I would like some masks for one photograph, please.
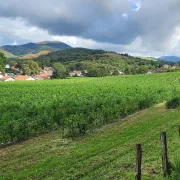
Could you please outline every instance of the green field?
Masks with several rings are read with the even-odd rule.
[[[94,133],[88,134],[84,137],[78,138],[73,140],[67,139],[62,140],[59,133],[50,133],[15,145],[0,149],[0,175],[1,173],[0,179],[4,180],[45,179],[77,180],[82,179],[88,180],[95,179],[99,180],[120,179],[134,179],[135,153],[135,143],[141,143],[143,151],[142,174],[143,180],[156,179],[162,179],[161,160],[161,151],[159,139],[161,131],[167,131],[168,149],[168,154],[172,168],[172,179],[176,180],[180,179],[180,170],[180,138],[178,135],[177,126],[180,122],[180,110],[169,110],[165,109],[163,103],[142,111],[110,125],[106,126]]]
[[[179,159],[180,140],[178,136],[177,127],[180,123],[180,110],[169,110],[165,109],[164,104],[158,104],[176,96],[180,96],[179,86],[180,80],[180,73],[163,73],[159,74],[128,76],[123,76],[99,78],[75,78],[63,80],[40,81],[30,82],[0,82],[0,138],[2,146],[14,142],[21,140],[26,140],[7,147],[1,147],[0,152],[0,179],[78,179],[133,179],[134,175],[135,155],[135,144],[141,143],[143,150],[143,179],[162,179],[161,162],[161,152],[159,138],[161,131],[167,131],[169,156],[171,165],[172,176],[171,179],[179,179],[180,160]],[[62,132],[65,138],[62,140]]]
[[[84,135],[85,132],[94,130],[112,122],[114,122],[118,119],[122,119],[128,115],[129,115],[163,101],[171,98],[174,96],[179,94],[179,77],[180,73],[167,73],[165,74],[139,75],[133,76],[124,76],[100,78],[82,78],[61,80],[26,82],[8,82],[0,83],[0,143],[2,145],[19,140],[23,140],[29,137],[36,136],[42,133],[60,129],[63,135],[74,137]]]

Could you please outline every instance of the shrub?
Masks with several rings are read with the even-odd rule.
[[[174,97],[174,98],[168,101],[167,100],[166,107],[169,109],[175,109],[179,107],[180,107],[180,97]]]

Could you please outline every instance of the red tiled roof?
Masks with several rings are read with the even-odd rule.
[[[19,75],[15,77],[15,80],[20,81],[25,80],[31,77],[29,76],[27,76]]]
[[[39,74],[41,75],[37,75],[37,77],[44,79],[46,79],[52,75],[48,74]]]
[[[12,77],[10,76],[5,76],[0,80],[4,80],[4,81]]]

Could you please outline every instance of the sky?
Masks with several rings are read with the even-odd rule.
[[[173,55],[180,56],[180,0],[114,0],[30,0],[7,0],[3,1],[0,1],[0,47],[7,44],[16,45],[32,42],[38,42],[48,40],[57,40],[62,41],[74,47],[82,47],[96,49],[101,49],[115,51],[121,53],[127,53],[138,56],[150,56],[157,57],[165,55]]]

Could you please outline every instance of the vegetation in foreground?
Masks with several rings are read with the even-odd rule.
[[[82,78],[78,79],[44,81],[28,82],[21,82],[1,83],[0,86],[0,141],[1,145],[17,141],[26,139],[29,137],[36,136],[42,133],[61,129],[62,135],[74,137],[83,135],[88,131],[94,131],[94,129],[104,126],[104,125],[115,121],[120,118],[123,118],[138,111],[149,107],[159,102],[170,99],[174,96],[178,96],[179,92],[179,73],[168,73],[166,74],[140,75],[134,76],[124,76],[100,78]]]
[[[164,105],[159,105],[142,111],[132,116],[130,116],[113,124],[105,126],[97,132],[74,140],[66,139],[62,140],[59,132],[48,134],[14,145],[0,149],[0,168],[1,180],[16,179],[20,180],[29,179],[60,179],[64,180],[71,179],[95,179],[99,180],[104,179],[134,179],[135,155],[135,143],[141,143],[143,151],[142,172],[142,179],[162,179],[161,160],[160,131],[167,131],[168,156],[172,167],[171,172],[171,179],[175,180],[180,179],[179,165],[180,163],[180,138],[178,135],[177,127],[180,121],[180,112],[178,109],[174,110],[165,109]]]

